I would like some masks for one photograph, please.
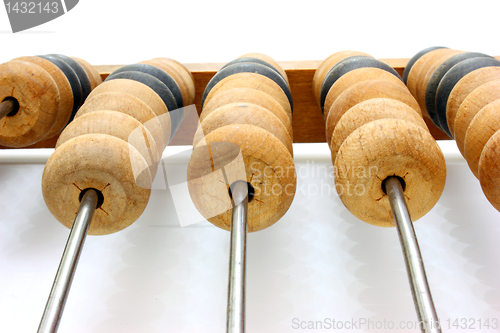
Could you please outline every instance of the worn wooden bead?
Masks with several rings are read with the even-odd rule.
[[[487,142],[500,128],[500,98],[488,104],[480,110],[472,120],[467,130],[465,138],[464,150],[465,154],[464,155],[471,170],[478,179],[479,177],[479,162],[481,154]]]
[[[201,214],[214,225],[226,230],[230,230],[232,206],[228,191],[229,185],[239,180],[244,180],[251,184],[255,191],[255,195],[248,205],[248,231],[253,232],[269,227],[280,219],[286,212],[292,203],[296,187],[296,175],[292,157],[284,145],[275,136],[259,127],[245,124],[246,125],[230,125],[219,128],[205,136],[205,142],[201,142],[194,150],[188,166],[188,188],[193,202]]]
[[[88,77],[90,82],[91,90],[92,90],[100,84],[102,83],[102,79],[99,73],[96,68],[86,61],[82,59],[75,57],[70,57],[79,63],[84,69],[87,74]]]
[[[250,88],[264,92],[276,100],[284,109],[288,114],[292,115],[290,104],[287,97],[283,91],[274,81],[263,75],[252,73],[238,73],[225,78],[215,85],[205,99],[205,104],[208,104],[213,97],[221,92],[237,88]]]
[[[336,189],[342,201],[352,214],[364,221],[374,225],[388,227],[395,225],[388,197],[382,188],[382,183],[387,177],[396,176],[405,181],[404,191],[410,215],[414,221],[425,215],[437,202],[444,188],[446,177],[446,170],[444,157],[438,145],[429,132],[420,126],[401,119],[383,119],[370,122],[358,128],[348,136],[340,148],[336,159],[334,172]]]
[[[13,60],[6,63],[0,64],[0,101],[10,97],[16,99],[19,105],[19,109],[15,115],[3,117],[0,121],[0,144],[10,147],[25,147],[41,140],[50,132],[56,121],[58,112],[60,105],[60,94],[56,83],[50,74],[41,67],[31,62],[20,60]]]
[[[193,147],[196,147],[203,137],[218,128],[233,124],[246,124],[259,127],[267,131],[279,139],[284,146],[288,149],[289,153],[293,156],[292,141],[286,128],[276,116],[262,107],[254,104],[240,102],[242,103],[233,103],[220,107],[209,114],[201,123],[194,137],[193,143]]]
[[[381,80],[390,81],[405,87],[401,79],[389,72],[379,68],[369,67],[359,68],[351,71],[343,75],[331,86],[324,103],[324,116],[327,120],[329,110],[335,101],[346,89],[359,82],[371,80]]]
[[[337,99],[330,109],[326,122],[326,138],[329,145],[334,128],[344,113],[357,104],[364,101],[375,98],[391,98],[402,102],[408,105],[421,115],[417,102],[407,89],[398,84],[389,81],[377,80],[371,80],[358,83],[345,90]]]
[[[447,124],[452,135],[455,136],[455,122],[456,116],[461,105],[471,92],[485,83],[496,80],[500,80],[500,67],[485,67],[473,71],[463,77],[458,81],[449,95],[446,107],[446,114]]]
[[[283,69],[273,58],[264,54],[258,53],[248,53],[238,57],[238,59],[250,57],[248,58],[254,58],[262,60],[268,63],[276,69],[283,77],[289,85],[289,81],[285,71]]]
[[[288,85],[284,79],[277,71],[270,68],[266,66],[255,63],[239,63],[227,67],[220,70],[214,75],[207,85],[203,94],[201,102],[202,108],[205,103],[207,97],[213,88],[220,82],[226,78],[233,75],[241,73],[255,73],[267,77],[276,83],[281,89],[285,94],[290,105],[290,109],[293,110],[293,103],[290,89]]]
[[[185,65],[173,59],[167,58],[155,58],[152,60],[159,60],[163,62],[173,66],[177,69],[178,73],[182,76],[185,83],[187,84],[189,93],[189,97],[187,101],[186,100],[186,105],[189,105],[194,103],[195,95],[195,91],[194,78],[192,74]]]
[[[323,82],[324,78],[331,68],[337,64],[338,62],[350,57],[355,56],[361,55],[366,56],[371,56],[363,52],[353,51],[342,51],[333,54],[328,57],[322,61],[316,70],[313,79],[313,88],[315,97],[319,106],[320,100],[321,89]]]
[[[407,84],[410,73],[412,71],[413,67],[418,60],[425,55],[430,52],[439,49],[443,49],[446,47],[442,47],[438,46],[439,47],[430,47],[420,51],[416,54],[410,59],[405,67],[402,78],[404,83]],[[412,73],[414,76],[417,71],[415,71]]]
[[[35,64],[46,70],[53,78],[59,90],[60,102],[54,125],[44,138],[51,138],[62,130],[68,123],[72,114],[73,106],[73,94],[70,83],[64,73],[53,63],[43,58],[34,56],[18,57],[15,60],[27,61]]]
[[[357,104],[348,110],[340,119],[335,127],[330,140],[331,158],[334,165],[335,160],[339,149],[346,138],[355,130],[365,124],[375,120],[392,118],[404,120],[415,124],[423,128],[428,131],[427,125],[420,114],[406,104],[397,100],[386,98],[375,98]]]
[[[80,196],[82,191],[89,188],[95,189],[101,192],[104,199],[102,204],[95,212],[89,230],[90,235],[101,235],[113,233],[122,230],[137,220],[146,207],[151,192],[150,187],[152,179],[146,162],[139,152],[125,141],[109,135],[101,134],[88,134],[73,138],[58,147],[48,160],[42,176],[42,193],[47,206],[56,219],[70,229],[72,225],[80,204]]]
[[[479,163],[479,179],[483,192],[488,200],[496,210],[500,211],[500,163],[497,162],[500,160],[500,133],[498,130],[487,142],[482,152]]]
[[[444,49],[437,49],[439,50],[432,51],[425,55],[414,65],[414,69],[420,68],[414,80],[409,77],[407,85],[411,93],[415,96],[424,116],[429,117],[425,102],[425,98],[429,80],[436,68],[440,66],[446,60],[456,55],[465,52],[456,50]],[[421,59],[423,62],[420,67],[418,66]]]
[[[110,110],[117,111],[130,116],[137,120],[145,126],[152,135],[156,144],[156,150],[161,153],[167,144],[170,137],[170,116],[168,112],[158,117],[147,104],[139,98],[131,94],[117,91],[119,92],[105,92],[90,96],[77,113],[75,119],[79,117],[96,111],[105,110]]]
[[[477,88],[472,92],[469,95],[462,103],[457,113],[454,126],[455,132],[455,140],[458,148],[464,157],[465,155],[465,140],[467,131],[471,121],[480,110],[488,104],[500,98],[500,80],[496,80],[484,84]]]
[[[462,61],[451,68],[443,77],[440,82],[436,92],[435,102],[436,116],[441,128],[448,136],[453,137],[448,126],[446,115],[448,99],[451,92],[457,83],[466,75],[480,68],[495,66],[500,66],[500,61],[490,57],[475,57]]]
[[[324,114],[324,105],[326,97],[332,85],[340,78],[347,73],[351,71],[359,68],[368,67],[379,68],[389,72],[401,80],[399,75],[392,67],[381,61],[370,57],[362,56],[355,56],[343,60],[335,65],[326,75],[322,85],[320,99],[320,104]]]
[[[123,140],[136,149],[143,157],[148,165],[150,173],[153,179],[156,175],[157,165],[161,157],[153,137],[146,127],[143,126],[139,121],[128,115],[117,111],[102,110],[86,114],[74,119],[65,129],[60,135],[56,144],[56,149],[66,142],[75,137],[87,134],[104,134],[116,137]]]
[[[242,63],[249,63],[247,62],[263,65],[273,70],[277,73],[285,80],[287,84],[289,84],[287,80],[283,74],[275,67],[268,62],[258,58],[250,57],[241,57],[231,61],[223,66],[222,66],[220,70],[221,70],[232,65]]]
[[[283,124],[286,128],[291,139],[293,139],[293,134],[291,120],[291,115],[287,113],[279,103],[269,95],[261,91],[248,88],[235,88],[229,90],[223,91],[215,95],[205,106],[202,113],[200,115],[200,122],[213,111],[222,106],[233,103],[249,103],[259,105],[275,115]]]
[[[91,90],[91,85],[90,80],[84,68],[80,64],[80,63],[70,57],[64,55],[58,54],[51,54],[47,56],[58,58],[63,61],[71,67],[76,74],[80,83],[82,90],[82,96],[81,105],[85,101]]]

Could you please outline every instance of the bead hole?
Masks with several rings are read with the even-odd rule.
[[[392,178],[390,177],[396,178],[400,181],[403,191],[404,192],[406,188],[406,184],[403,178],[399,177],[400,176],[393,175],[388,177],[382,181],[382,188],[383,192],[387,195],[386,187],[386,183],[387,179]]]
[[[12,111],[7,114],[6,116],[9,117],[15,116],[18,112],[19,110],[19,103],[16,98],[12,97],[5,97],[2,102],[9,101],[13,104]]]
[[[98,198],[96,209],[99,209],[102,205],[104,201],[104,198],[102,192],[94,188],[88,188],[86,189],[81,191],[79,197],[79,201],[81,202],[86,191],[90,190],[94,190],[97,194]]]
[[[253,186],[248,182],[246,182],[247,184],[248,202],[251,202],[254,197],[255,193],[255,190]],[[229,190],[228,190],[230,198],[232,199],[232,187],[237,183],[242,181],[237,181],[230,185]]]

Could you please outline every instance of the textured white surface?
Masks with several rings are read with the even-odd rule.
[[[284,218],[268,229],[248,236],[247,332],[286,332],[309,331],[295,328],[303,321],[354,321],[371,320],[374,324],[392,321],[397,328],[401,321],[417,321],[396,230],[370,226],[356,219],[344,208],[333,188],[333,181],[328,172],[331,164],[327,144],[295,144],[295,159],[299,177],[295,200]],[[204,222],[180,228],[170,193],[167,189],[155,189],[144,215],[130,227],[111,236],[88,236],[65,310],[59,332],[125,333],[174,332],[224,332],[228,263],[229,233]],[[472,318],[476,320],[500,319],[499,214],[485,199],[477,181],[459,156],[453,142],[441,143],[448,161],[448,177],[444,194],[433,210],[415,224],[432,292],[441,321],[447,329],[448,319]],[[44,204],[40,187],[43,164],[8,164],[0,163],[0,332],[35,332],[39,322],[68,233],[51,215]],[[370,329],[366,325],[344,332],[419,332],[415,330]],[[452,327],[444,332],[466,332]],[[172,162],[182,168],[181,158]],[[480,332],[497,331],[482,328]]]

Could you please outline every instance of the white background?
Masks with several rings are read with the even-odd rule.
[[[112,1],[82,0],[74,9],[58,19],[25,32],[11,34],[5,10],[0,9],[0,63],[19,56],[55,53],[78,56],[94,64],[125,64],[162,56],[174,58],[182,62],[226,62],[246,52],[263,52],[279,60],[319,60],[334,52],[347,49],[363,51],[381,58],[409,57],[425,47],[436,45],[500,55],[498,39],[498,1],[421,1],[417,2],[385,1],[220,2],[208,1]],[[345,209],[336,194],[314,191],[334,182],[326,175],[312,174],[318,167],[330,165],[327,144],[295,145],[297,167],[304,172],[299,175],[299,190],[287,215],[273,227],[248,236],[247,332],[297,332],[292,321],[321,321],[328,317],[343,321],[366,319],[374,321],[415,321],[416,317],[395,229],[381,229],[360,222]],[[60,327],[60,332],[116,332],[125,333],[174,332],[224,332],[227,277],[228,233],[206,223],[180,228],[169,191],[153,190],[149,206],[141,218],[129,228],[113,235],[88,238]],[[415,224],[439,316],[444,326],[458,318],[481,320],[500,318],[499,215],[484,198],[478,183],[450,141],[447,145],[448,177],[445,193],[434,209]],[[40,182],[43,165],[0,165],[0,332],[36,332],[68,232],[48,212],[41,195]],[[337,332],[413,332],[409,330],[370,330],[365,328]],[[467,332],[453,327],[445,332]],[[483,329],[477,332],[500,331]]]

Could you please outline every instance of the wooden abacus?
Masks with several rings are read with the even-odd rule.
[[[69,57],[61,55],[43,55],[45,56],[23,57],[17,58],[0,65],[0,144],[9,147],[25,147],[53,137],[60,132],[71,121],[90,91],[102,82],[100,75],[95,68],[82,59]]]
[[[72,229],[39,328],[38,332],[56,332],[86,235],[104,235],[119,231],[130,225],[142,214],[148,202],[152,183],[161,154],[180,124],[185,95],[188,102],[192,101],[191,88],[193,84],[188,71],[171,59],[157,59],[140,64],[125,66],[108,76],[106,80],[92,92],[71,123],[63,131],[56,144],[56,149],[47,162],[42,179],[42,190],[45,202],[53,215],[64,225]],[[166,71],[172,71],[179,83]]]
[[[367,223],[385,227],[396,226],[403,250],[419,320],[423,323],[421,332],[441,332],[440,328],[436,326],[438,319],[431,296],[419,248],[411,220],[421,218],[436,204],[444,189],[446,174],[444,156],[429,132],[417,103],[403,83],[399,75],[388,65],[367,55],[355,55],[351,52],[340,52],[331,56],[319,67],[323,70],[315,77],[314,87],[321,87],[316,96],[326,119],[326,138],[331,150],[336,189],[342,201],[351,213]]]
[[[230,268],[227,312],[227,332],[245,332],[245,301],[246,233],[261,230],[270,226],[279,220],[289,208],[295,195],[296,177],[293,160],[291,123],[293,104],[286,74],[273,59],[261,54],[254,54],[245,55],[225,65],[209,82],[203,94],[200,124],[193,141],[194,150],[188,166],[188,186],[191,197],[197,209],[208,221],[221,228],[231,231]]]
[[[408,86],[415,84],[425,87],[425,100],[428,113],[433,122],[452,138],[456,140],[457,146],[469,165],[471,170],[479,180],[485,196],[496,209],[500,211],[499,170],[495,161],[496,155],[496,148],[498,137],[496,133],[500,128],[498,121],[498,100],[500,96],[500,61],[488,55],[474,52],[464,52],[452,50],[445,48],[429,48],[420,52],[412,58],[414,65],[405,69],[408,79]],[[420,93],[422,101],[424,93]]]

